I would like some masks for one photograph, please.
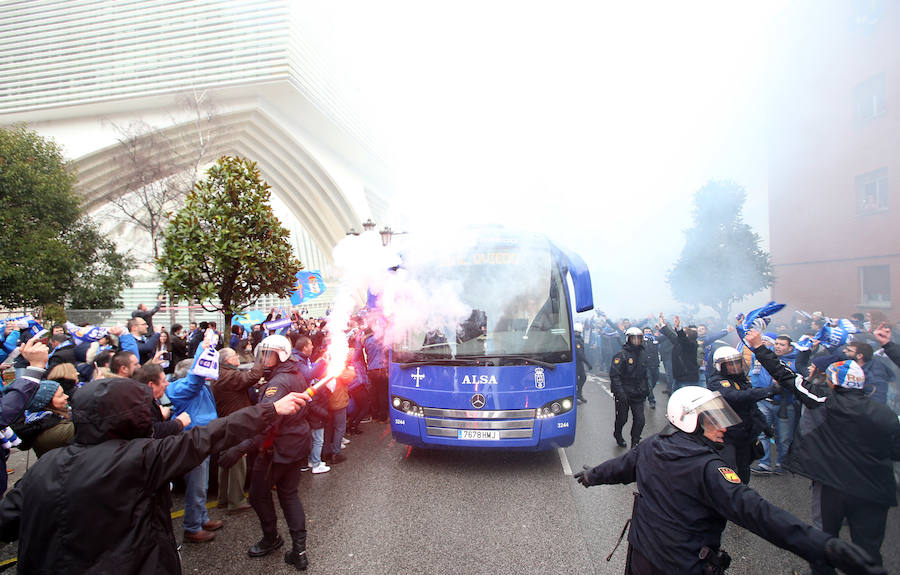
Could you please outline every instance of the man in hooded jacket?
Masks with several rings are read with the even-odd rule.
[[[277,416],[295,413],[310,399],[306,394],[291,394],[275,404],[249,407],[202,427],[195,427],[183,433],[159,439],[152,439],[153,397],[149,387],[124,378],[109,378],[88,383],[73,397],[74,444],[50,451],[33,465],[0,504],[0,539],[9,542],[19,539],[18,566],[19,573],[181,573],[181,566],[172,526],[169,482],[195,467],[211,453],[233,445],[281,419]]]

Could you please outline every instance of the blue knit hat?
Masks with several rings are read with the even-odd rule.
[[[27,407],[28,411],[39,411],[44,409],[51,401],[56,391],[60,386],[58,382],[49,380],[45,380],[40,383],[41,384]]]

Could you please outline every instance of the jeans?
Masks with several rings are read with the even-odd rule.
[[[670,393],[674,390],[674,380],[671,353],[661,359],[664,367],[666,378],[666,382],[668,389]]]
[[[763,400],[758,402],[759,409],[763,414],[768,425],[774,425],[775,431],[775,439],[777,447],[777,459],[775,465],[780,467],[790,447],[793,438],[795,409],[793,404],[787,404],[786,409],[786,419],[782,419],[777,416],[779,404]],[[766,453],[759,463],[769,468],[773,468],[771,448],[771,440],[761,435],[760,440]]]
[[[210,459],[208,456],[202,463],[185,475],[186,488],[185,497],[184,530],[192,533],[201,531],[204,524],[210,520],[206,506]]]
[[[655,405],[656,399],[653,390],[657,383],[659,379],[659,369],[658,365],[655,367],[648,366],[647,370],[648,376],[648,383],[649,387],[648,398],[651,405]]]
[[[331,412],[332,425],[331,428],[332,434],[330,438],[331,440],[331,453],[336,454],[340,453],[342,446],[342,440],[346,431],[347,409],[345,408]]]
[[[324,439],[324,428],[317,429],[311,429],[311,440],[312,440],[310,453],[308,459],[308,466],[312,468],[321,463],[321,456]]]
[[[348,427],[354,429],[358,426],[361,420],[370,414],[369,397],[369,392],[366,385],[360,385],[350,390],[350,403],[347,408],[348,414]]]

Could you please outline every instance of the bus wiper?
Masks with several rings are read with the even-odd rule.
[[[436,358],[410,361],[408,362],[396,362],[396,365],[402,368],[406,368],[433,365],[460,366],[464,366],[479,365],[481,357],[477,358]]]
[[[522,355],[486,355],[484,356],[478,356],[479,359],[504,360],[523,361],[521,362],[529,363],[553,370],[556,369],[556,365],[552,363],[547,362]]]

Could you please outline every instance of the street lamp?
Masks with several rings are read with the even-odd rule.
[[[352,236],[350,235],[357,236],[361,234],[353,228],[351,226],[351,229],[347,232],[346,233],[347,236]]]
[[[363,229],[367,232],[370,231],[374,230],[376,226],[376,223],[370,218],[368,218],[367,221],[362,224]]]
[[[394,233],[389,226],[385,226],[385,228],[380,231],[383,246],[388,246]]]

